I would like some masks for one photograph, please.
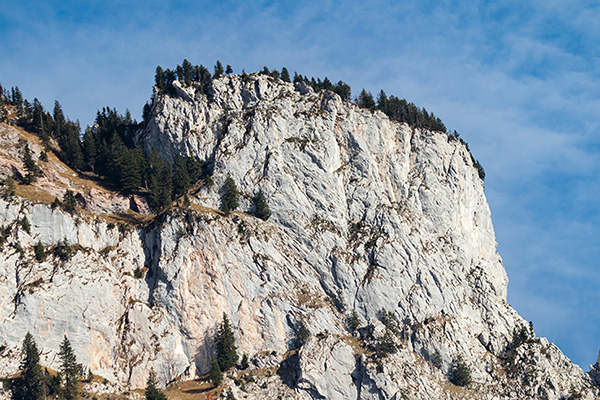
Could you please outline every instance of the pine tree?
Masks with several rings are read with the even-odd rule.
[[[213,79],[217,79],[223,75],[224,71],[222,63],[218,60],[217,59],[216,65],[215,63],[214,70]]]
[[[175,157],[173,167],[173,189],[175,196],[180,196],[184,194],[188,191],[191,186],[190,179],[186,162],[180,154],[177,154]]]
[[[254,212],[255,216],[261,219],[266,221],[270,217],[271,213],[264,195],[263,191],[259,190],[257,194],[254,197],[253,206],[254,204]]]
[[[194,69],[193,65],[186,59],[184,59],[182,64],[183,76],[183,80],[185,84],[186,85],[190,85],[193,79]]]
[[[96,159],[98,155],[96,145],[96,140],[88,127],[85,132],[83,139],[83,148],[84,160],[87,166],[93,171],[95,170]]]
[[[239,191],[233,179],[228,173],[228,175],[221,189],[221,210],[228,216],[230,212],[236,209],[239,205]]]
[[[190,185],[195,183],[202,177],[203,171],[203,164],[194,157],[189,157],[186,161],[186,166],[188,174],[190,181]]]
[[[226,69],[225,73],[229,75],[233,73],[233,71],[232,66],[228,64],[226,67]]]
[[[28,172],[24,178],[25,184],[29,184],[34,183],[37,179],[41,172],[40,168],[36,163],[32,156],[31,151],[28,144],[25,144],[22,161],[23,161],[25,168]]]
[[[156,374],[153,368],[151,368],[147,382],[145,392],[145,396],[146,400],[167,400],[166,394],[159,389],[158,385],[158,381],[156,377]]]
[[[19,107],[21,107],[23,103],[23,96],[18,86],[14,86],[16,87],[11,88],[12,95],[10,96],[12,97],[11,101],[12,105]]]
[[[16,378],[11,387],[13,400],[41,400],[44,396],[44,376],[39,361],[39,352],[32,335],[28,332],[24,339],[22,347],[22,359],[19,368],[20,374],[19,378]]]
[[[3,184],[4,188],[2,197],[5,199],[9,198],[15,195],[16,191],[16,186],[14,178],[11,176],[7,176],[4,180]]]
[[[164,89],[165,85],[165,75],[163,70],[160,65],[156,67],[155,76],[155,86],[160,90]]]
[[[343,100],[347,101],[351,101],[351,89],[350,85],[349,85],[344,82],[340,80],[333,88],[332,91],[340,96]]]
[[[63,197],[62,205],[64,210],[70,213],[72,213],[75,211],[77,202],[75,198],[74,193],[70,189],[66,189],[66,190]]]
[[[371,109],[375,107],[375,102],[372,94],[368,92],[363,88],[357,100],[357,105],[362,108]]]
[[[77,362],[75,354],[68,339],[65,334],[63,341],[60,346],[59,356],[60,360],[60,371],[63,382],[62,392],[65,400],[72,400],[76,398],[78,394],[78,376],[79,366]]]
[[[283,67],[281,71],[280,78],[285,82],[290,82],[290,76],[289,72],[286,67]]]
[[[218,365],[221,371],[226,371],[233,366],[234,366],[238,359],[237,349],[235,343],[235,337],[229,320],[226,314],[223,312],[223,320],[220,326],[215,339],[217,359]]]
[[[219,364],[216,360],[212,360],[211,367],[209,373],[209,377],[211,381],[215,387],[219,386],[222,382],[223,378],[223,375],[219,366]]]
[[[37,98],[34,98],[33,103],[32,117],[32,121],[31,126],[34,131],[39,134],[44,130],[44,111],[43,107]]]
[[[177,65],[176,70],[177,77],[179,82],[183,83],[184,82],[184,78],[183,67],[179,65]]]
[[[152,149],[148,158],[148,188],[150,192],[148,200],[150,207],[155,211],[157,211],[168,208],[171,204],[172,192],[172,181],[171,167],[163,161],[156,150]]]

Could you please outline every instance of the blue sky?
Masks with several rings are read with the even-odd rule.
[[[509,301],[527,320],[533,320],[537,334],[548,337],[585,370],[595,361],[600,345],[600,281],[597,265],[600,252],[600,178],[598,173],[600,146],[600,7],[596,1],[556,0],[534,1],[350,1],[342,2],[272,1],[151,1],[137,2],[73,1],[11,2],[0,9],[0,82],[5,86],[18,85],[27,99],[38,97],[48,109],[57,98],[70,119],[79,119],[83,126],[92,122],[97,109],[106,106],[130,110],[139,120],[143,103],[150,98],[155,66],[173,67],[185,58],[211,68],[217,59],[233,66],[235,72],[285,67],[291,71],[348,82],[356,95],[362,87],[375,93],[381,90],[403,97],[437,114],[449,128],[458,130],[487,170],[486,189],[501,254],[509,276]]]

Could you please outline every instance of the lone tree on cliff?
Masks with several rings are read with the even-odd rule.
[[[226,314],[223,312],[223,320],[220,326],[215,339],[216,346],[217,360],[220,370],[225,371],[235,365],[238,360],[238,357],[234,334],[229,320]]]
[[[221,210],[228,216],[230,212],[236,209],[239,205],[239,201],[238,199],[239,195],[239,191],[233,179],[228,173],[228,175],[221,189]]]
[[[44,379],[41,367],[39,363],[39,352],[32,335],[28,332],[24,339],[22,347],[22,360],[19,368],[20,376],[14,380],[11,387],[12,391],[12,399],[17,400],[41,400],[44,396]]]
[[[259,190],[255,196],[253,201],[254,207],[254,214],[259,218],[266,221],[270,217],[271,213],[268,206],[266,199],[262,190]]]

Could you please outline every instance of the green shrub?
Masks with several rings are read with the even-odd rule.
[[[454,360],[449,373],[449,379],[452,384],[459,386],[469,386],[472,382],[471,373],[470,369],[464,361],[460,355]]]
[[[377,354],[380,358],[386,357],[390,354],[395,354],[398,350],[398,346],[396,343],[394,334],[387,328],[384,335],[375,346],[375,350]]]
[[[21,226],[26,233],[30,235],[31,233],[31,225],[26,216],[25,215],[21,221]]]
[[[249,368],[249,363],[248,358],[246,354],[244,354],[241,361],[241,367],[242,369],[246,369]]]
[[[357,331],[356,330],[361,324],[361,322],[360,318],[358,314],[354,309],[351,314],[348,318],[348,326],[351,332]]]
[[[297,324],[296,328],[295,329],[295,343],[297,347],[300,347],[304,345],[308,340],[311,334],[303,319],[300,319]]]
[[[45,260],[45,256],[44,247],[41,242],[41,241],[38,240],[38,241],[34,247],[34,251],[36,260],[39,262],[41,262]]]

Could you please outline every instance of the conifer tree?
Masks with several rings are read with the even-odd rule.
[[[32,335],[27,333],[23,342],[21,355],[22,359],[19,368],[20,376],[16,378],[11,387],[13,400],[41,400],[44,396],[44,376],[39,361],[39,352]]]
[[[236,209],[239,205],[239,191],[233,179],[228,173],[228,175],[221,190],[221,210],[228,216],[230,212]]]
[[[283,67],[281,71],[280,78],[285,82],[290,82],[290,76],[289,72],[286,67]]]
[[[157,151],[153,147],[148,159],[148,178],[150,194],[148,200],[150,206],[155,212],[169,207],[171,203],[172,193],[172,176],[170,166],[165,163],[159,155]]]
[[[177,65],[176,70],[177,77],[179,82],[183,83],[184,82],[184,78],[183,67],[179,65]]]
[[[96,160],[97,154],[96,142],[94,137],[89,128],[85,132],[83,139],[83,146],[84,160],[87,166],[94,172]]]
[[[271,213],[268,206],[266,199],[262,190],[259,190],[257,194],[255,195],[253,203],[254,205],[254,212],[255,216],[261,219],[266,221],[270,217]]]
[[[78,394],[78,376],[79,366],[77,362],[75,354],[68,339],[65,334],[63,341],[60,346],[59,356],[60,362],[60,370],[62,381],[62,392],[65,400],[72,400],[76,398]]]
[[[193,79],[194,69],[193,65],[186,59],[184,59],[182,64],[183,76],[183,81],[186,85],[190,85]]]
[[[190,184],[194,184],[202,177],[203,171],[203,164],[194,157],[189,157],[186,161],[186,166],[188,174],[190,180]]]
[[[191,186],[190,179],[186,162],[180,154],[177,154],[175,157],[173,167],[173,189],[175,196],[180,196],[184,194],[188,191]]]
[[[33,102],[32,117],[32,121],[31,126],[34,131],[39,134],[44,130],[44,111],[43,107],[37,98],[34,98]]]
[[[145,396],[146,400],[167,400],[166,396],[158,386],[158,381],[156,377],[156,374],[153,368],[151,368],[147,382],[145,392]]]
[[[213,360],[211,364],[211,367],[209,373],[209,377],[211,381],[215,387],[219,386],[222,382],[223,378],[223,375],[219,366],[219,364],[217,360]]]
[[[16,86],[11,88],[12,97],[11,101],[12,105],[19,107],[23,106],[23,96],[18,86]]]
[[[359,95],[358,99],[357,100],[357,105],[362,108],[371,109],[375,107],[375,102],[372,94],[368,92],[363,88]]]
[[[77,202],[75,198],[74,193],[70,189],[66,189],[65,194],[64,192],[62,204],[64,210],[70,213],[74,213]]]
[[[235,344],[235,337],[229,320],[226,314],[223,312],[223,320],[220,326],[215,339],[217,359],[218,365],[221,371],[226,371],[233,366],[234,366],[238,359],[237,348]]]
[[[233,73],[233,71],[232,66],[228,64],[226,67],[226,69],[225,73],[229,75]]]
[[[349,85],[344,82],[340,80],[335,86],[334,84],[332,91],[340,96],[343,100],[347,101],[351,101],[351,89],[350,85]]]
[[[216,65],[215,63],[214,70],[213,79],[217,79],[223,75],[224,71],[222,63],[218,60],[217,59]]]
[[[41,172],[39,167],[36,163],[32,156],[31,151],[28,144],[25,144],[23,155],[23,161],[26,171],[27,169],[27,173],[24,179],[26,184],[30,184],[36,181]]]
[[[163,70],[161,66],[160,65],[156,67],[155,76],[155,86],[160,90],[164,89],[165,85],[165,75]]]

